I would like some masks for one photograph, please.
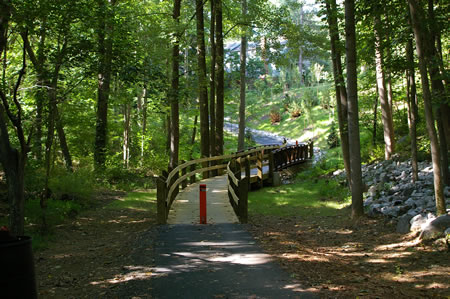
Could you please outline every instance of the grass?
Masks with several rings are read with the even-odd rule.
[[[123,198],[116,200],[109,204],[106,208],[119,210],[128,209],[139,211],[150,212],[154,212],[156,209],[156,189],[151,189],[151,190],[132,192],[127,193],[127,195]]]
[[[298,179],[295,183],[278,187],[266,188],[253,192],[249,193],[249,214],[255,214],[281,216],[330,216],[338,214],[340,209],[346,207],[350,203],[350,199],[347,188],[341,186],[333,180],[323,179],[311,179]]]
[[[253,90],[247,93],[246,111],[247,115],[247,126],[251,128],[272,132],[291,139],[298,140],[303,142],[313,138],[317,147],[324,148],[328,147],[326,141],[331,128],[331,124],[334,119],[334,114],[332,110],[323,109],[320,105],[312,107],[310,111],[303,110],[301,116],[296,118],[292,119],[289,111],[285,111],[284,104],[283,93],[276,94],[271,92],[267,93]],[[323,97],[328,96],[325,90],[331,87],[327,84],[322,86],[294,88],[289,91],[292,100],[300,100],[300,95],[308,91],[315,93],[317,89],[324,94]],[[225,108],[225,112],[228,117],[233,120],[238,120],[238,105],[237,98],[230,97]],[[281,116],[281,122],[272,126],[269,115],[272,109],[279,109]]]

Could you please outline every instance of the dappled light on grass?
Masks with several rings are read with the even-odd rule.
[[[136,192],[132,192],[128,193],[125,197],[119,199],[108,206],[108,208],[113,209],[130,209],[138,211],[148,211],[154,209],[156,204],[156,190],[150,190],[148,191]]]

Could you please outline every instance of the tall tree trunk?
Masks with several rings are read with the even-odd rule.
[[[377,141],[377,119],[378,101],[378,97],[379,96],[375,97],[374,110],[373,108],[374,113],[373,118],[373,129],[372,140],[372,144],[375,148]],[[378,91],[378,84],[376,81],[376,85]]]
[[[29,152],[28,144],[25,140],[22,124],[22,112],[20,104],[17,98],[17,92],[20,86],[22,78],[25,73],[26,65],[26,51],[24,45],[23,52],[23,63],[15,87],[13,98],[14,103],[17,111],[15,116],[9,107],[8,99],[3,91],[2,86],[0,86],[0,161],[6,176],[8,188],[9,210],[9,227],[13,235],[23,235],[24,231],[24,171],[28,150]],[[11,1],[0,1],[0,56],[6,48],[7,42],[7,32],[12,9]],[[13,125],[20,145],[20,151],[12,147],[8,129],[6,115],[8,116],[9,120]]]
[[[204,40],[204,25],[203,2],[202,0],[196,0],[196,7],[197,45],[198,67],[198,86],[200,118],[201,154],[202,157],[209,157],[210,150],[209,145],[209,126],[208,99],[207,90],[206,67],[205,38]],[[208,172],[203,173],[204,178],[209,176]],[[207,167],[208,163],[206,162],[202,167]]]
[[[303,72],[303,49],[301,45],[299,47],[298,66],[299,73],[300,77],[300,83],[302,86],[305,82],[304,83]],[[299,28],[301,31],[303,24],[303,5],[301,5],[300,10]]]
[[[169,91],[169,95],[171,111],[171,123],[170,146],[170,154],[169,167],[172,169],[178,165],[179,161],[179,58],[179,47],[180,33],[176,31],[175,36],[175,41],[172,48],[172,61],[171,84],[171,90]],[[178,26],[180,17],[181,7],[181,0],[175,0],[173,10],[173,18]]]
[[[345,21],[346,43],[347,71],[347,87],[348,109],[349,133],[349,143],[350,159],[352,182],[352,218],[354,219],[364,215],[363,204],[363,187],[361,167],[360,141],[358,107],[357,86],[357,73],[356,69],[357,65],[356,46],[356,42],[354,6],[354,0],[345,0]]]
[[[336,95],[336,103],[338,118],[340,136],[345,170],[346,170],[347,178],[350,187],[351,185],[351,174],[349,150],[348,131],[347,99],[347,96],[344,79],[342,71],[341,52],[341,48],[339,44],[339,36],[337,14],[337,9],[336,0],[326,0],[325,5],[326,3],[327,16],[331,45],[331,49]]]
[[[432,97],[439,103],[439,107],[435,111],[438,133],[441,156],[441,163],[443,183],[450,186],[450,177],[448,167],[449,164],[448,159],[448,148],[447,143],[450,142],[446,137],[445,126],[445,119],[449,117],[443,113],[448,105],[445,101],[446,97],[446,92],[442,78],[443,77],[439,69],[440,63],[440,56],[437,47],[437,42],[439,34],[439,29],[436,23],[434,12],[433,1],[429,0],[428,3],[428,16],[430,27],[430,33],[428,36],[429,40],[427,49],[429,57],[429,72],[431,80],[432,92]]]
[[[419,60],[419,68],[421,76],[423,95],[425,109],[426,125],[430,140],[432,161],[433,167],[434,185],[437,215],[441,215],[446,213],[446,207],[443,189],[441,166],[441,161],[439,144],[434,123],[434,119],[432,109],[432,100],[428,78],[427,64],[427,60],[425,47],[426,37],[428,33],[422,25],[424,22],[424,13],[416,0],[408,0],[412,23],[416,44],[416,49]]]
[[[246,124],[245,120],[246,102],[246,71],[247,49],[247,32],[245,24],[242,29],[240,53],[240,94],[239,117],[239,121],[238,144],[238,150],[243,150],[245,145],[245,128]],[[241,0],[242,11],[242,15],[244,20],[246,19],[247,11],[247,0]]]
[[[215,90],[216,84],[216,70],[215,72],[216,57],[215,29],[216,12],[215,4],[215,0],[210,0],[211,8],[210,36],[211,57],[210,74],[210,109],[209,113],[210,117],[210,150],[211,156],[216,156],[216,134],[215,132],[216,128],[215,113],[216,107],[215,109],[216,94]],[[218,172],[215,170],[213,175]]]
[[[60,143],[60,147],[63,154],[64,159],[66,167],[69,172],[73,172],[73,166],[72,159],[67,142],[63,124],[60,113],[59,112],[57,106],[54,107],[55,111],[55,124]]]
[[[407,69],[407,88],[408,114],[409,124],[411,143],[411,155],[412,177],[412,182],[418,181],[418,172],[417,149],[417,117],[418,113],[417,100],[415,78],[414,60],[412,39],[409,37],[406,47]]]
[[[107,133],[107,127],[108,105],[110,90],[112,67],[112,58],[113,42],[112,37],[113,31],[112,18],[108,0],[99,0],[100,10],[99,20],[98,41],[99,64],[98,71],[98,86],[97,90],[98,94],[97,102],[96,123],[96,129],[94,155],[95,168],[99,169],[105,167],[106,157]],[[110,5],[114,7],[116,0],[111,0]]]
[[[130,142],[130,138],[131,128],[130,124],[131,114],[131,107],[130,103],[127,103],[123,105],[124,126],[123,127],[123,159],[124,167],[127,168],[129,167],[129,160]]]
[[[143,163],[144,156],[145,142],[145,138],[147,130],[147,109],[148,105],[147,94],[147,87],[145,83],[144,86],[142,98],[143,103],[142,108],[142,120],[141,135],[142,133],[141,140],[141,163]]]
[[[263,36],[261,39],[261,59],[263,60],[265,72],[265,75],[269,75],[269,66],[267,54],[267,40],[266,36]]]
[[[189,156],[192,161],[193,155],[193,147],[195,143],[195,140],[197,129],[198,115],[196,114],[194,118],[193,130],[192,131],[190,146],[191,144],[191,150]]]
[[[390,159],[395,150],[395,144],[393,123],[392,114],[388,100],[385,81],[385,77],[383,55],[381,27],[381,23],[380,16],[376,13],[374,22],[375,42],[375,51],[376,73],[378,90],[378,94],[380,101],[382,116],[383,127],[385,146],[385,159],[388,160]]]
[[[224,133],[224,50],[223,31],[222,8],[222,0],[213,0],[216,4],[216,47],[217,51],[216,64],[217,78],[216,101],[216,155],[223,155]]]

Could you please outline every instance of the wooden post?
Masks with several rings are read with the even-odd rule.
[[[238,205],[239,215],[239,219],[241,223],[247,223],[248,221],[248,190],[249,181],[248,183],[249,178],[245,176],[245,178],[239,181],[238,191],[239,193],[239,201]]]
[[[264,151],[263,150],[259,152],[257,152],[257,169],[258,183],[258,187],[263,187],[263,155]]]
[[[182,189],[185,189],[187,186],[187,177],[186,179],[182,181]],[[187,172],[187,167],[183,167],[181,171],[181,175],[184,176]],[[186,163],[186,161],[182,160],[181,162],[182,164]]]
[[[249,189],[250,191],[251,179],[250,181],[251,173],[251,164],[250,160],[251,156],[249,155],[248,154],[245,160],[245,177],[249,179],[248,180]]]
[[[273,151],[270,151],[269,154],[269,182],[272,186],[273,185],[274,171],[274,155]]]
[[[166,206],[167,208],[166,200],[167,194],[166,183],[164,179],[158,176],[156,180],[157,184],[157,223],[160,224],[166,224],[167,220],[167,215]]]
[[[238,180],[241,180],[242,174],[241,176],[242,168],[242,161],[241,157],[240,157],[236,159],[236,169],[237,167],[235,174],[237,175],[235,175]]]
[[[195,174],[193,175],[189,178],[190,184],[194,184],[196,180],[196,178]],[[192,164],[190,167],[190,172],[191,172],[195,171],[196,167],[195,164]]]
[[[310,154],[309,158],[311,159],[313,156],[314,150],[313,141],[311,138],[309,145],[309,156]]]

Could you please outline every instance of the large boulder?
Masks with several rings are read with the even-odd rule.
[[[420,234],[419,239],[424,240],[432,240],[444,236],[444,232],[449,228],[450,228],[450,215],[446,214],[438,217],[430,221],[427,221],[425,225],[422,226],[422,231]]]

